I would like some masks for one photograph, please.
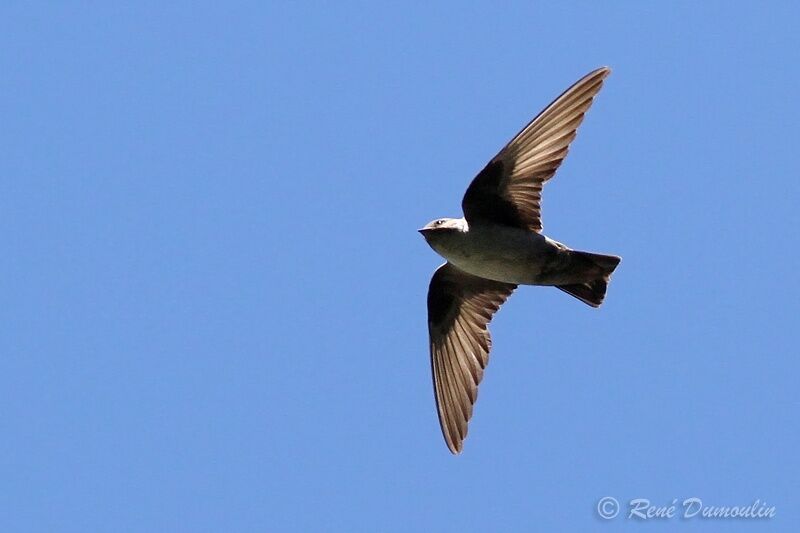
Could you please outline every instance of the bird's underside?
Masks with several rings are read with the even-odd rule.
[[[583,261],[580,252],[575,252],[566,246],[539,233],[502,225],[473,224],[467,231],[447,232],[436,238],[431,239],[430,244],[438,253],[462,271],[482,278],[521,285],[544,285],[553,286],[588,282],[602,275],[602,271],[591,262]]]
[[[595,308],[602,303],[610,275],[620,261],[619,257],[571,250],[541,234],[541,193],[544,183],[551,178],[565,157],[578,128],[610,70],[604,67],[590,73],[572,86],[547,107],[508,143],[473,180],[462,199],[464,219],[439,219],[428,224],[421,231],[430,245],[449,261],[436,270],[429,286],[427,307],[433,382],[439,420],[445,440],[451,452],[460,454],[491,346],[488,325],[494,314],[519,284],[553,285]]]

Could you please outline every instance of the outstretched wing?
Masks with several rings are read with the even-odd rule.
[[[485,221],[523,228],[532,231],[541,231],[541,193],[544,183],[552,177],[568,153],[569,145],[576,135],[576,131],[610,71],[609,67],[603,67],[588,74],[568,89],[547,107],[508,143],[473,180],[466,192],[461,207],[468,222]]]
[[[431,361],[435,396],[441,428],[448,447],[452,453],[457,454],[462,450],[462,445],[477,396],[478,387],[487,363],[492,340],[487,327],[493,315],[513,291],[517,285],[489,280],[471,275],[460,270],[446,262],[433,274],[428,293],[428,319]]]

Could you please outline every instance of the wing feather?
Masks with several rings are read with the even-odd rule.
[[[428,321],[434,390],[441,429],[449,449],[455,454],[461,451],[478,392],[478,387],[487,364],[491,341],[488,325],[493,315],[513,291],[516,285],[489,280],[470,275],[458,269],[449,263],[445,263],[435,272],[430,284],[428,296]]]
[[[574,140],[585,115],[610,72],[609,67],[603,67],[588,74],[564,92],[527,125],[502,149],[472,181],[461,204],[468,223],[485,221],[518,227],[537,232],[542,231],[541,212],[541,191],[544,183],[552,177],[568,153],[570,143]]]

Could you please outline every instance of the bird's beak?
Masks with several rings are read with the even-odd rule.
[[[418,232],[424,236],[429,232],[431,231],[431,228],[427,227],[423,227],[423,228],[418,229]]]

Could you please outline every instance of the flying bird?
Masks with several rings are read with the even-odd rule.
[[[461,452],[481,379],[488,361],[491,341],[488,325],[494,314],[519,285],[554,286],[593,307],[599,307],[604,299],[610,277],[622,258],[617,256],[574,250],[542,234],[541,195],[543,186],[554,174],[568,153],[569,145],[611,69],[602,67],[586,75],[563,93],[520,131],[473,179],[462,200],[463,218],[437,218],[419,230],[429,245],[447,261],[435,271],[430,283],[427,300],[430,352],[434,389],[440,425],[448,447],[454,455]]]

